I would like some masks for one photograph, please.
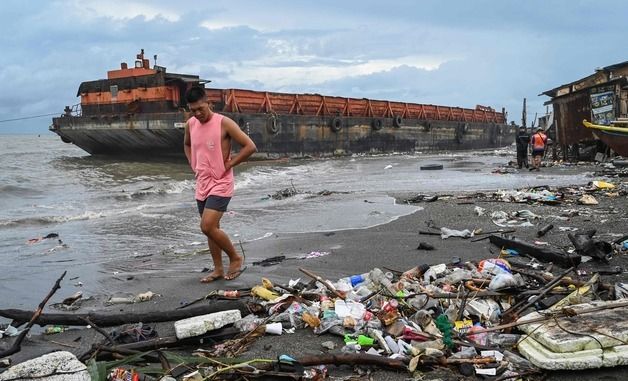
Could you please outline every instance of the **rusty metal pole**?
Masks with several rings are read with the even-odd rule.
[[[522,119],[522,127],[527,128],[527,117],[526,102],[526,98],[523,99]]]

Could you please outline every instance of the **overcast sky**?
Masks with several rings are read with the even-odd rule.
[[[543,104],[548,98],[537,96],[541,92],[591,74],[597,68],[628,60],[627,40],[628,36],[628,3],[624,0],[501,1],[497,0],[372,1],[368,0],[314,1],[86,0],[1,0],[0,5],[0,120],[62,112],[64,106],[79,103],[76,93],[80,82],[105,78],[107,70],[118,68],[121,61],[132,63],[139,48],[144,48],[148,56],[158,55],[158,63],[172,72],[195,74],[212,81],[210,87],[236,88],[382,99],[473,108],[478,104],[507,109],[509,119],[520,123],[523,97],[528,98],[528,118],[545,111]],[[17,122],[0,122],[0,133],[45,132],[50,124],[50,116]]]

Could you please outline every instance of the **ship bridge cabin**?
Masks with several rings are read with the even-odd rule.
[[[81,107],[83,116],[111,114],[162,113],[181,111],[186,107],[185,93],[193,85],[206,83],[210,81],[200,79],[199,76],[173,73],[167,73],[165,67],[156,65],[157,55],[154,56],[154,67],[150,67],[149,59],[145,58],[143,48],[137,56],[133,67],[129,68],[127,62],[122,62],[119,69],[108,71],[107,78],[93,81],[82,82],[79,87],[77,95],[81,97]]]

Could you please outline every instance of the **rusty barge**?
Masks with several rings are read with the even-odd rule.
[[[479,106],[475,109],[311,94],[294,94],[248,90],[206,88],[206,92],[213,105],[213,110],[232,118],[255,141],[260,157],[297,157],[343,155],[349,154],[478,149],[506,146],[514,141],[515,127],[507,124],[505,111],[498,112],[489,107]],[[72,143],[93,155],[128,155],[155,158],[171,156],[183,156],[184,123],[189,115],[186,111],[185,93],[192,85],[208,83],[195,75],[168,73],[164,67],[151,66],[142,49],[132,68],[123,62],[120,69],[108,71],[107,79],[84,82],[79,85],[80,103],[72,107],[66,106],[63,114],[54,118],[50,130],[59,135],[64,142]]]

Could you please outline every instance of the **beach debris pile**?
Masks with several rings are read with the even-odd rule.
[[[78,358],[86,363],[93,380],[121,380],[131,376],[149,380],[192,380],[227,379],[239,376],[282,379],[321,380],[335,371],[332,365],[346,365],[362,369],[379,368],[406,372],[421,378],[432,372],[449,372],[450,376],[516,378],[541,376],[545,370],[613,367],[628,363],[628,322],[624,318],[628,312],[628,283],[605,283],[599,274],[578,276],[575,266],[563,266],[536,258],[508,238],[497,236],[500,240],[493,242],[502,249],[498,257],[475,262],[455,261],[433,265],[422,264],[403,271],[375,267],[368,272],[330,280],[304,268],[299,269],[304,276],[280,286],[265,278],[249,291],[214,292],[223,299],[246,303],[246,308],[224,308],[208,314],[197,314],[174,322],[176,338],[148,337],[129,344],[105,343],[100,349]],[[321,354],[305,356],[287,353],[276,359],[238,360],[259,337],[294,334],[298,331],[321,337]],[[165,350],[140,352],[154,347],[157,339],[163,347],[196,347],[192,357]],[[113,353],[126,356],[123,360],[108,361],[103,359]],[[612,256],[593,256],[594,260],[601,262],[612,260]],[[624,246],[614,245],[613,254],[625,251]],[[104,378],[94,378],[94,374],[102,374]]]
[[[458,256],[445,263],[432,264],[420,263],[408,269],[374,268],[366,272],[333,279],[300,267],[300,277],[280,285],[264,277],[254,287],[238,290],[217,290],[181,305],[174,311],[124,316],[72,315],[72,320],[55,323],[68,326],[88,323],[105,338],[86,352],[67,359],[67,364],[82,363],[93,381],[137,379],[168,381],[234,379],[321,380],[334,375],[339,365],[363,374],[380,369],[398,371],[423,380],[437,374],[439,379],[542,379],[546,371],[590,369],[628,365],[628,284],[611,275],[625,271],[613,263],[616,257],[628,255],[628,234],[609,242],[600,238],[595,230],[579,231],[552,224],[579,214],[596,213],[580,200],[583,196],[614,197],[627,195],[625,184],[616,186],[604,181],[594,181],[585,187],[571,188],[541,187],[474,195],[474,200],[483,199],[500,202],[554,205],[552,215],[540,215],[524,208],[511,212],[490,211],[478,205],[472,208],[477,218],[486,218],[501,228],[538,226],[535,237],[563,233],[572,245],[568,249],[510,235],[511,230],[480,232],[475,229],[457,230],[439,226],[430,220],[419,234],[439,236],[443,239],[488,240],[497,250],[496,256],[478,261],[464,261]],[[286,335],[319,343],[318,354],[284,353],[275,358],[251,358],[243,355],[260,339]],[[23,371],[25,365],[20,364],[0,374],[0,381],[17,379],[10,372]],[[172,327],[172,336],[153,328],[152,322],[168,322]],[[135,325],[110,332],[102,327],[117,327],[122,318]],[[154,298],[157,294],[144,293],[127,301],[133,303]],[[414,202],[429,202],[443,199],[422,195]],[[22,313],[19,318],[17,323],[28,322],[32,313]],[[435,249],[427,242],[419,242],[419,250]],[[303,258],[325,256],[329,252],[312,252]],[[7,327],[1,331],[7,336],[19,332]],[[275,264],[289,258],[274,257]],[[81,299],[78,292],[68,303]],[[8,312],[0,311],[0,316],[9,317]],[[50,317],[36,316],[50,323]],[[47,361],[41,357],[30,361]]]

